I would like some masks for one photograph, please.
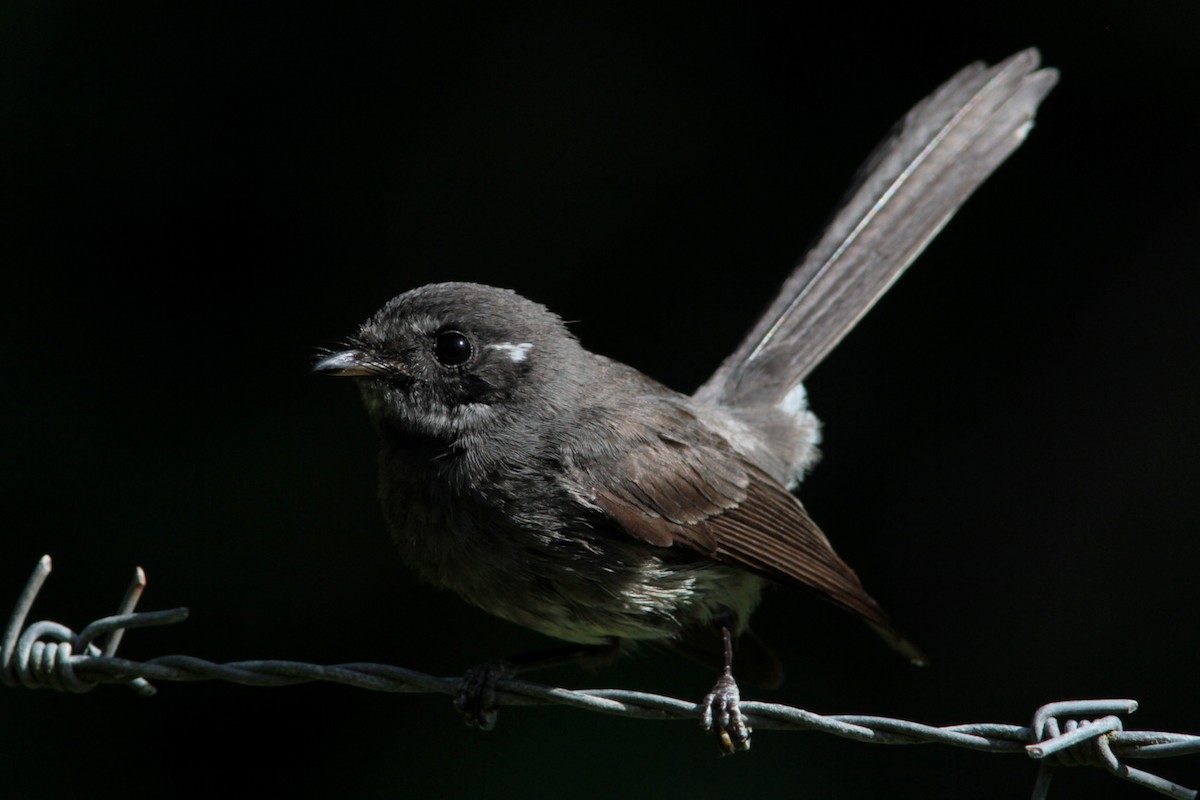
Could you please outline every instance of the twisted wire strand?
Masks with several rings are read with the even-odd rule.
[[[395,666],[367,663],[320,665],[280,660],[252,660],[220,664],[183,654],[136,661],[115,656],[125,630],[178,623],[187,619],[187,608],[138,613],[134,610],[145,586],[145,573],[138,567],[116,615],[96,620],[77,633],[58,622],[24,623],[51,569],[51,557],[43,555],[21,594],[0,642],[0,682],[7,686],[86,693],[102,683],[124,684],[144,696],[156,692],[149,680],[187,681],[218,680],[253,686],[282,686],[321,681],[386,692],[457,694],[463,681],[458,677],[439,677]],[[765,729],[818,731],[863,742],[894,745],[941,744],[985,752],[1008,753],[1023,752],[1041,763],[1032,800],[1046,799],[1054,769],[1064,766],[1092,766],[1178,800],[1196,800],[1198,792],[1123,763],[1123,759],[1162,758],[1200,753],[1200,735],[1124,730],[1120,715],[1137,711],[1136,700],[1062,700],[1038,708],[1029,726],[997,723],[972,723],[938,727],[901,719],[864,715],[823,715],[783,704],[741,701],[740,708],[750,726]],[[565,705],[591,711],[645,719],[701,719],[704,707],[696,702],[624,689],[567,689],[512,679],[498,681],[495,700],[502,705]]]

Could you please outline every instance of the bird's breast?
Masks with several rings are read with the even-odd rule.
[[[658,639],[675,637],[686,627],[703,624],[713,617],[731,615],[744,620],[757,604],[763,581],[750,573],[671,548],[652,547],[632,538],[565,498],[535,497],[544,487],[513,488],[511,479],[486,482],[465,491],[428,481],[430,471],[405,469],[385,461],[381,465],[381,493],[386,521],[401,557],[423,580],[453,591],[485,611],[557,638],[584,643],[601,643],[614,639]]]

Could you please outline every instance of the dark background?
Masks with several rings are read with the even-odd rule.
[[[1043,701],[1128,695],[1142,703],[1129,728],[1200,732],[1200,635],[1194,592],[1200,522],[1200,324],[1197,9],[1188,2],[924,6],[679,4],[447,4],[311,7],[10,3],[0,9],[0,248],[6,275],[0,427],[5,453],[0,609],[8,605],[43,552],[57,565],[33,615],[79,626],[113,611],[134,564],[149,570],[145,610],[190,605],[193,618],[177,627],[129,633],[121,653],[135,659],[180,652],[216,660],[380,661],[445,675],[548,642],[415,583],[390,550],[374,498],[374,441],[353,387],[309,374],[315,348],[335,344],[393,294],[433,280],[468,279],[512,287],[561,313],[587,345],[690,392],[730,350],[820,227],[860,161],[898,116],[962,65],[1036,45],[1063,74],[1030,137],[808,383],[813,406],[825,422],[825,459],[801,491],[807,505],[869,588],[934,659],[925,671],[907,667],[846,616],[786,590],[773,593],[754,621],[787,659],[791,679],[780,692],[746,694],[824,712],[893,715],[939,724],[975,721],[1025,723]],[[1036,769],[1028,759],[937,748],[881,748],[810,734],[758,732],[752,752],[725,760],[692,724],[623,720],[559,708],[507,709],[490,735],[464,728],[446,697],[385,695],[325,685],[266,690],[202,682],[164,685],[152,700],[109,686],[85,696],[0,691],[0,758],[6,798],[235,796],[808,797],[1027,797]],[[668,655],[651,653],[599,673],[546,673],[561,685],[635,687],[698,700],[714,676]],[[1074,770],[1055,779],[1058,799],[1152,796],[1099,772]],[[1200,783],[1195,757],[1147,765],[1193,787]]]

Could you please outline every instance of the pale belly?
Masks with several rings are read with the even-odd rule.
[[[462,508],[443,512],[423,502],[392,497],[384,508],[401,557],[425,580],[458,593],[466,601],[494,615],[556,638],[587,644],[601,644],[616,639],[647,640],[676,638],[685,628],[702,627],[717,618],[742,626],[759,601],[764,580],[746,571],[671,548],[659,548],[630,539],[619,532],[586,527],[546,532],[507,525],[490,525]]]

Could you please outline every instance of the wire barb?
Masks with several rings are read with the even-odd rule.
[[[1037,711],[1029,728],[1033,742],[1025,750],[1031,757],[1042,762],[1032,800],[1043,800],[1047,795],[1054,768],[1058,766],[1090,766],[1102,768],[1117,776],[1180,800],[1192,800],[1197,797],[1197,792],[1152,774],[1122,764],[1113,750],[1113,742],[1122,742],[1123,723],[1115,714],[1132,713],[1139,707],[1135,700],[1083,700],[1079,701],[1062,701],[1045,705]],[[1088,716],[1095,714],[1108,714],[1098,719],[1078,719],[1079,715]],[[1156,745],[1143,746],[1140,757],[1154,757],[1145,750]],[[1065,720],[1060,724],[1059,719],[1068,716]]]
[[[182,622],[187,616],[187,609],[142,613],[133,613],[146,584],[145,572],[139,566],[115,615],[94,621],[77,634],[69,628],[56,622],[44,621],[33,623],[22,632],[22,628],[36,598],[52,570],[50,555],[44,555],[38,562],[15,606],[0,644],[0,682],[9,687],[49,688],[80,693],[90,691],[101,682],[120,682],[146,697],[157,691],[137,670],[121,676],[110,673],[102,680],[82,677],[78,671],[98,659],[116,662],[115,654],[126,629]],[[92,642],[106,633],[108,637],[103,651]]]
[[[147,582],[139,567],[115,615],[96,620],[77,633],[54,621],[25,622],[51,570],[50,556],[42,556],[20,595],[0,642],[0,682],[7,686],[85,692],[102,683],[121,683],[146,696],[156,692],[147,679],[179,681],[220,680],[251,686],[281,686],[322,681],[387,692],[458,694],[461,677],[438,677],[390,665],[354,663],[327,666],[279,660],[257,660],[219,664],[180,654],[139,662],[116,657],[116,650],[126,629],[173,624],[187,619],[187,608],[150,612],[134,611]],[[975,723],[938,727],[899,719],[859,715],[824,715],[780,704],[742,700],[739,705],[747,723],[754,728],[819,731],[867,743],[901,745],[936,743],[986,752],[1007,753],[1024,752],[1040,763],[1032,800],[1046,799],[1054,769],[1064,766],[1093,766],[1177,800],[1196,800],[1198,792],[1123,763],[1122,759],[1168,757],[1200,753],[1200,736],[1180,733],[1125,731],[1119,715],[1133,713],[1139,706],[1133,699],[1055,701],[1039,708],[1028,726],[994,723]],[[634,718],[700,720],[704,712],[703,704],[642,692],[614,689],[574,690],[509,679],[497,682],[497,703],[507,705],[557,704]],[[107,635],[103,650],[93,642]]]

